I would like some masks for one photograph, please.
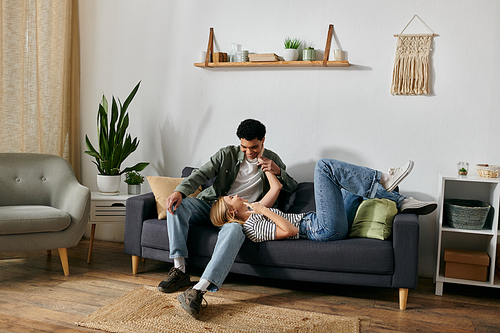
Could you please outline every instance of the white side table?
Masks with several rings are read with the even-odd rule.
[[[126,205],[126,200],[135,195],[129,195],[121,192],[119,195],[110,196],[102,195],[98,192],[91,192],[91,205],[90,218],[89,222],[92,226],[87,263],[91,263],[93,245],[96,226],[99,223],[125,223]]]

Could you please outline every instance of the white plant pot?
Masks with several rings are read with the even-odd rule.
[[[121,175],[97,175],[97,184],[99,191],[101,195],[118,195],[121,181]]]
[[[299,53],[297,49],[284,49],[283,52],[283,57],[284,61],[295,61],[298,59]]]
[[[130,185],[129,183],[128,188],[128,194],[131,195],[137,195],[141,193],[141,184],[134,185]]]

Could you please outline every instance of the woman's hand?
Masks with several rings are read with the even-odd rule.
[[[268,208],[260,203],[261,202],[256,202],[252,203],[246,203],[247,205],[251,210],[248,211],[248,213],[255,214],[264,214],[265,212]]]
[[[293,225],[290,221],[271,210],[259,202],[253,203],[246,205],[253,210],[246,212],[252,214],[261,214],[265,216],[274,222],[277,226],[275,235],[276,239],[281,239],[290,237],[296,235],[299,231],[299,229]]]
[[[258,159],[258,164],[261,168],[263,172],[270,172],[276,176],[280,176],[281,174],[281,169],[271,160],[262,156],[261,155]]]
[[[270,172],[277,176],[281,175],[281,169],[271,160],[262,156],[265,150],[264,146],[262,143],[262,148],[257,158],[258,158],[258,164],[261,168],[263,172]]]

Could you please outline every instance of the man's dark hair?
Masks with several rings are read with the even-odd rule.
[[[260,141],[265,137],[266,131],[266,127],[260,121],[252,119],[247,119],[243,121],[239,125],[236,133],[239,139],[244,139],[250,141],[257,139]]]

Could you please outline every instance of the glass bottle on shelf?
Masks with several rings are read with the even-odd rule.
[[[239,62],[242,62],[242,45],[238,44],[237,45],[237,55],[236,59],[238,59],[235,61]]]
[[[230,62],[237,62],[237,58],[236,43],[231,43],[231,50],[228,56],[229,63]]]

